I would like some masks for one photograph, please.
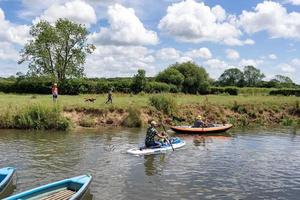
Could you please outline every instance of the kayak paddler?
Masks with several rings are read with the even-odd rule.
[[[195,121],[193,126],[191,127],[194,128],[200,128],[205,127],[205,123],[203,121],[203,117],[200,115],[198,115]]]
[[[156,128],[157,127],[157,123],[155,121],[151,121],[149,128],[148,127],[147,132],[145,140],[145,146],[148,148],[157,148],[161,147],[162,144],[157,140],[161,139],[166,139],[165,133],[163,132],[159,133]]]

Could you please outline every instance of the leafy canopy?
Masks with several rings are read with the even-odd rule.
[[[88,31],[83,25],[72,22],[66,19],[60,19],[53,25],[46,21],[41,21],[31,27],[30,34],[32,38],[21,51],[21,59],[18,63],[22,63],[25,61],[29,61],[29,74],[39,76],[41,75],[50,77],[54,80],[63,83],[67,78],[82,77],[84,74],[84,69],[83,64],[85,63],[86,55],[92,53],[96,46],[87,43],[87,39]]]
[[[251,87],[258,86],[258,84],[260,84],[262,80],[265,76],[264,74],[260,72],[260,70],[252,66],[245,66],[244,69],[244,77],[246,86]]]
[[[134,76],[132,82],[131,88],[134,93],[138,93],[145,90],[147,83],[146,74],[145,70],[141,69],[139,69],[137,74],[135,75]]]
[[[244,82],[244,75],[242,71],[237,68],[232,68],[225,70],[221,75],[218,80],[220,86],[243,86]]]
[[[209,81],[209,77],[205,69],[192,62],[187,62],[183,63],[176,63],[172,65],[168,68],[162,72],[157,75],[156,80],[159,81],[167,83],[171,83],[178,86],[178,87],[182,88],[182,91],[186,93],[205,93],[208,91]]]

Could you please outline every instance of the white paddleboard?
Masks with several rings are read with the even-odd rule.
[[[133,148],[128,150],[127,153],[135,155],[144,155],[155,154],[166,153],[168,151],[172,151],[172,147],[168,144],[165,145],[159,148]],[[174,144],[172,140],[172,145],[174,149],[177,149],[182,147],[186,144],[185,141],[178,138],[174,141]]]

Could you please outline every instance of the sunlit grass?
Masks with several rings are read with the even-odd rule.
[[[250,104],[254,105],[258,104],[263,105],[281,105],[285,104],[290,105],[295,104],[295,102],[300,100],[300,97],[291,96],[287,97],[283,96],[242,96],[244,95],[237,96],[215,95],[196,95],[174,94],[170,94],[175,97],[175,99],[179,105],[202,104],[210,103],[211,104],[222,105],[226,106],[233,105],[235,102],[239,104]],[[106,95],[98,95],[93,94],[89,95],[80,95],[76,96],[64,95],[60,95],[58,99],[58,104],[64,108],[72,108],[76,107],[89,108],[108,108],[112,105],[108,104],[105,104],[106,100]],[[10,106],[21,106],[35,103],[39,103],[45,105],[52,105],[53,103],[51,95],[35,95],[5,94],[1,93],[0,96],[0,108],[6,108]],[[134,107],[141,107],[149,105],[149,97],[151,94],[138,95],[124,94],[113,94],[113,105],[117,107],[123,108]],[[96,98],[96,101],[93,103],[85,101],[85,98]]]

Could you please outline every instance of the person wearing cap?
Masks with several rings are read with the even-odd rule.
[[[205,125],[204,121],[203,123],[203,118],[200,114],[199,117],[198,115],[195,121],[193,126],[191,127],[195,128],[204,127]]]
[[[58,101],[57,100],[58,94],[58,88],[56,83],[54,83],[51,90],[52,90],[53,103],[54,102]]]
[[[145,140],[145,146],[148,148],[157,148],[161,147],[161,143],[155,138],[162,139],[166,139],[164,132],[160,133],[156,130],[157,124],[155,121],[151,121],[149,128],[148,127],[147,132]]]

